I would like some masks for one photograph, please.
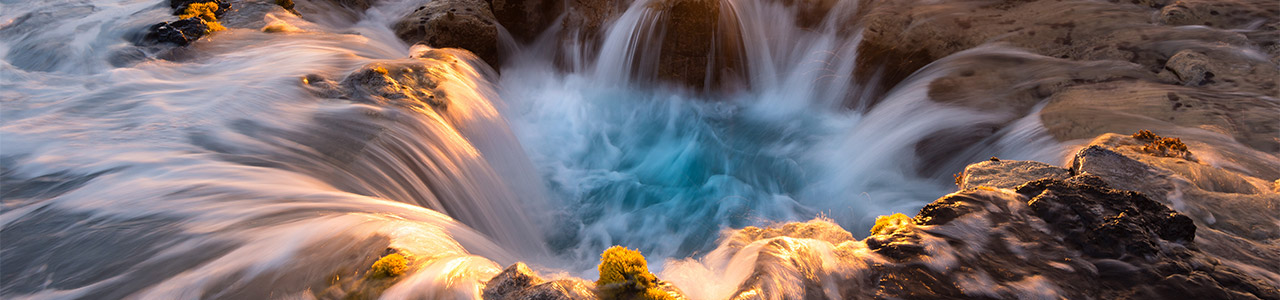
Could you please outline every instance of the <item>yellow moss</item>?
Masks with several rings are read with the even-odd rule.
[[[647,263],[640,252],[620,246],[614,246],[603,252],[601,256],[601,262],[598,268],[600,275],[596,283],[601,290],[601,299],[610,299],[629,298],[622,295],[634,295],[643,300],[660,300],[675,299],[666,292],[657,288],[658,280],[647,268]]]
[[[385,74],[383,75],[389,74],[389,70],[384,67],[380,66],[373,68],[373,71],[378,72],[376,73]]]
[[[906,224],[912,222],[911,217],[901,213],[895,213],[894,215],[882,216],[877,217],[875,224],[870,231],[872,235],[883,234],[887,234],[892,232],[892,229]]]
[[[204,2],[200,3],[190,3],[186,8],[178,17],[181,19],[186,19],[194,17],[199,17],[205,21],[209,28],[209,32],[221,31],[226,29],[217,19],[216,12],[219,8],[218,4],[214,2]]]
[[[368,274],[372,278],[385,278],[396,277],[404,274],[408,269],[408,261],[404,256],[398,253],[394,253],[383,257],[376,261],[372,266],[372,268]]]

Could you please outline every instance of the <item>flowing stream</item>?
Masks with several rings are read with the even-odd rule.
[[[0,299],[131,298],[151,299],[311,297],[347,269],[367,264],[389,246],[414,255],[415,269],[383,295],[389,298],[475,298],[483,281],[515,261],[592,279],[600,251],[617,244],[643,251],[657,273],[668,262],[713,252],[722,230],[825,217],[858,234],[866,231],[878,214],[909,213],[955,188],[950,177],[967,163],[991,157],[1059,162],[1065,148],[1044,135],[1034,112],[960,152],[924,153],[916,145],[935,135],[972,129],[1001,118],[991,113],[930,102],[927,83],[950,70],[944,61],[929,66],[881,96],[851,80],[858,36],[843,27],[849,20],[829,18],[810,31],[796,26],[789,8],[768,0],[723,0],[722,7],[737,17],[749,72],[743,89],[724,93],[700,93],[658,82],[631,67],[653,61],[652,41],[664,30],[643,0],[608,25],[600,50],[557,68],[554,32],[534,44],[515,46],[499,76],[474,58],[462,63],[433,61],[450,104],[448,110],[410,110],[321,97],[307,91],[299,81],[311,73],[337,79],[370,62],[406,62],[415,50],[398,40],[388,27],[415,3],[384,1],[350,21],[339,16],[270,16],[298,30],[285,34],[238,28],[216,33],[186,48],[158,54],[135,46],[129,39],[145,26],[170,19],[168,3],[142,0],[0,1],[0,182],[3,186],[0,220]],[[857,10],[852,1],[843,1],[832,10]],[[975,52],[1010,51],[986,47]]]

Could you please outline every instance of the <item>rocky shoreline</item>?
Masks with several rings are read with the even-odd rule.
[[[970,165],[957,179],[960,190],[928,204],[916,216],[883,216],[870,236],[860,240],[831,221],[820,219],[802,223],[785,223],[764,228],[750,227],[725,232],[716,251],[707,258],[755,256],[751,274],[738,284],[730,299],[898,298],[1035,299],[1046,298],[1167,299],[1188,297],[1198,299],[1280,299],[1274,263],[1280,260],[1280,249],[1268,242],[1276,237],[1266,224],[1238,224],[1253,219],[1246,214],[1274,214],[1280,183],[1202,164],[1185,158],[1161,156],[1142,150],[1144,142],[1132,136],[1102,135],[1077,153],[1066,168],[1032,161],[991,160]],[[591,282],[579,279],[562,279],[544,284],[529,267],[517,263],[490,281],[491,289],[508,290],[501,293],[486,293],[486,299],[591,299]],[[1168,207],[1203,212],[1213,208],[1227,222],[1215,222],[1195,213],[1185,214]],[[1215,192],[1203,188],[1220,189],[1226,186],[1252,191],[1245,193]],[[1223,204],[1239,207],[1233,210],[1221,209]],[[833,257],[840,263],[823,263]],[[513,278],[529,278],[513,284]]]

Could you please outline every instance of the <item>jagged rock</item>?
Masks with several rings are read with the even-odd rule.
[[[1034,181],[1018,187],[1018,193],[1031,198],[1029,205],[1033,211],[1053,228],[1064,235],[1066,240],[1089,256],[1100,258],[1121,258],[1129,255],[1143,257],[1160,253],[1161,243],[1158,239],[1187,244],[1193,241],[1195,236],[1195,226],[1192,220],[1184,215],[1172,211],[1163,205],[1135,192],[1110,189],[1100,177],[1084,174],[1066,180],[1044,179]]]
[[[975,188],[979,186],[986,186],[996,188],[1014,188],[1027,182],[1042,178],[1065,179],[1071,177],[1070,170],[1035,161],[993,160],[968,165],[960,177],[959,188],[964,189]]]
[[[196,17],[176,21],[159,23],[151,26],[141,43],[169,43],[180,46],[185,46],[205,35],[208,32],[209,28],[205,21]]]
[[[522,262],[518,262],[503,270],[502,272],[488,281],[482,293],[483,299],[505,299],[508,295],[512,295],[545,282],[542,278],[538,277],[529,267]]]
[[[576,279],[564,279],[547,282],[507,293],[502,297],[491,298],[489,294],[484,294],[483,299],[490,300],[596,300],[597,298],[593,290],[593,285],[588,280]]]
[[[564,10],[565,1],[557,0],[487,0],[497,21],[518,41],[527,42],[531,41],[548,28],[561,14]]]
[[[362,67],[342,80],[341,85],[346,91],[346,96],[355,101],[384,105],[393,105],[412,108],[422,108],[445,109],[447,105],[446,98],[443,90],[439,89],[438,85],[442,80],[437,73],[431,71],[430,65],[425,62],[414,61],[412,62],[376,62]]]
[[[499,62],[497,55],[498,37],[497,22],[486,0],[438,0],[428,2],[414,9],[414,11],[398,21],[393,28],[399,38],[409,44],[421,43],[436,48],[457,48],[470,51],[491,65],[497,67]]]

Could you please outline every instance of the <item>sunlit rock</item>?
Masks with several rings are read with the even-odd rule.
[[[496,276],[488,281],[483,291],[483,299],[505,299],[521,291],[542,283],[546,281],[536,275],[528,266],[521,262],[518,262],[505,269]]]
[[[346,90],[346,96],[356,101],[413,108],[425,108],[429,107],[443,109],[447,104],[443,90],[436,89],[442,79],[439,74],[429,62],[408,62],[392,63],[378,62],[363,67],[344,78],[341,83],[342,87]]]
[[[393,30],[400,39],[411,45],[420,43],[437,48],[456,48],[468,50],[493,66],[498,66],[497,48],[498,24],[488,3],[483,0],[440,0],[427,2],[415,8],[413,12],[404,17],[393,25]]]
[[[1201,89],[1140,81],[1114,81],[1071,87],[1052,95],[1041,112],[1041,118],[1049,134],[1060,140],[1085,139],[1108,133],[1130,133],[1145,129],[1160,129],[1177,132],[1184,142],[1192,140],[1215,140],[1215,133],[1232,137],[1240,143],[1261,151],[1275,152],[1280,150],[1280,141],[1274,137],[1280,132],[1280,123],[1274,122],[1276,114],[1280,114],[1280,104],[1259,95],[1243,93],[1222,93]]]

